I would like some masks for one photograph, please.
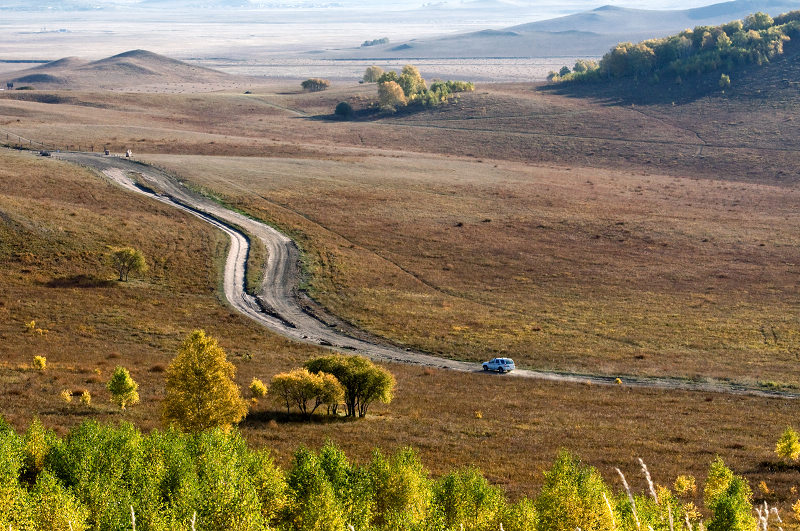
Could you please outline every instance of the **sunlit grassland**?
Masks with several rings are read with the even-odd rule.
[[[333,160],[150,156],[146,158],[219,195],[222,200],[294,233],[306,252],[309,292],[335,313],[395,342],[461,359],[478,360],[504,353],[526,366],[551,370],[727,379],[756,383],[800,384],[794,375],[800,338],[792,318],[797,303],[792,294],[798,280],[796,191],[763,185],[730,183],[589,169],[535,168],[506,163],[484,163],[397,154]]]

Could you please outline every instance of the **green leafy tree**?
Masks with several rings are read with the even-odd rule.
[[[363,81],[367,83],[377,83],[381,77],[384,73],[384,71],[381,67],[377,66],[368,66],[365,71],[363,78]]]
[[[304,366],[311,372],[320,372],[333,375],[344,388],[344,399],[347,416],[355,416],[362,417],[366,416],[370,404],[377,400],[384,403],[391,403],[395,382],[394,378],[390,372],[374,364],[369,360],[361,356],[328,355],[316,358],[308,361]]]
[[[317,78],[311,78],[306,80],[301,83],[301,87],[305,90],[310,92],[314,92],[323,91],[330,87],[330,81],[325,79]]]
[[[114,371],[107,387],[112,396],[112,401],[118,405],[123,411],[129,405],[133,405],[139,403],[138,384],[132,378],[128,370],[121,366],[117,366]]]
[[[745,17],[743,25],[745,30],[754,30],[756,31],[765,30],[773,26],[774,20],[767,14],[762,12],[758,12]]]
[[[757,531],[758,527],[756,518],[752,515],[752,492],[746,481],[738,476],[734,476],[726,488],[715,501],[714,505],[708,508],[714,513],[707,527],[708,531]]]
[[[535,502],[536,512],[538,516],[540,527],[549,531],[573,531],[577,528],[587,531],[603,531],[615,528],[614,518],[609,511],[604,498],[610,496],[608,489],[599,473],[592,467],[584,465],[567,451],[561,451],[552,467],[544,475],[544,484],[540,493]]]
[[[268,391],[267,387],[261,380],[257,378],[253,378],[249,387],[250,392],[253,398],[262,398],[266,396]]]
[[[572,72],[568,66],[562,66],[558,73],[559,76],[562,77],[566,76]]]
[[[452,472],[442,477],[435,485],[433,489],[434,504],[443,515],[445,524],[448,529],[455,529],[463,525],[464,531],[493,531],[498,529],[506,510],[506,503],[502,491],[497,487],[491,485],[476,468],[468,468],[463,470]]]
[[[777,443],[775,451],[778,456],[779,457],[786,462],[793,461],[797,461],[800,456],[800,439],[797,432],[791,427],[787,427],[782,434]]]
[[[224,351],[213,337],[207,336],[203,330],[195,330],[185,339],[166,372],[166,393],[163,416],[167,424],[174,425],[184,431],[199,432],[217,427],[227,431],[245,416],[247,407],[234,380],[235,368],[227,359]]]
[[[318,457],[311,451],[305,448],[301,448],[295,452],[293,464],[287,478],[287,482],[292,502],[287,509],[288,529],[300,531],[310,530],[319,531],[340,531],[344,529],[346,522],[344,513]]]
[[[372,459],[368,467],[370,480],[374,494],[373,526],[386,529],[413,529],[425,519],[431,503],[431,487],[427,472],[422,465],[412,448],[404,448],[387,460],[378,450],[373,451]]]
[[[45,529],[55,531],[82,531],[88,529],[87,522],[90,512],[66,489],[61,484],[50,472],[45,472],[37,480],[31,492],[32,517],[36,529]]]
[[[119,281],[127,281],[130,274],[142,274],[146,272],[148,268],[145,258],[141,251],[131,247],[125,247],[112,250],[109,260],[112,267],[119,275]]]

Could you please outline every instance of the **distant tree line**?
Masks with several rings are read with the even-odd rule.
[[[565,66],[558,72],[551,72],[547,79],[554,81],[598,81],[619,78],[630,78],[655,82],[671,79],[680,84],[687,77],[723,70],[731,70],[737,67],[750,64],[762,65],[783,53],[783,44],[800,33],[800,11],[793,11],[773,18],[761,12],[750,15],[743,20],[738,20],[717,26],[699,26],[668,37],[643,41],[637,44],[626,42],[617,45],[602,57],[599,62],[580,60],[571,69]],[[720,87],[728,86],[730,80],[720,79]]]
[[[368,40],[364,41],[361,45],[361,47],[367,47],[385,44],[387,44],[390,42],[389,38],[383,37],[385,38],[381,38],[372,40]]]

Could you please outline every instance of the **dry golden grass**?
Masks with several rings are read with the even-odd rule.
[[[796,152],[789,150],[768,157],[777,130],[790,141],[793,133],[781,124],[797,112],[790,106],[755,122],[758,104],[746,104],[697,127],[711,145],[699,152],[692,119],[722,112],[719,102],[702,100],[683,107],[618,108],[534,93],[527,85],[483,88],[452,106],[423,114],[344,123],[304,118],[330,112],[337,100],[366,98],[375,87],[342,87],[314,96],[273,87],[254,94],[153,95],[65,92],[53,104],[0,98],[0,127],[42,141],[174,156],[147,156],[237,206],[286,229],[304,245],[312,292],[335,312],[395,341],[466,359],[507,351],[526,365],[567,370],[727,378],[797,384],[796,288],[798,284],[796,188],[779,185],[780,171],[797,172]],[[87,417],[133,421],[146,429],[159,426],[158,405],[163,392],[163,370],[186,332],[203,327],[218,338],[238,367],[240,386],[294,366],[320,350],[292,344],[252,325],[219,302],[217,266],[225,241],[197,220],[98,183],[97,177],[53,161],[5,153],[0,155],[0,283],[5,287],[0,296],[0,411],[21,429],[35,413],[59,432]],[[795,470],[769,468],[774,440],[795,417],[795,403],[776,400],[554,384],[391,366],[398,379],[397,399],[364,422],[295,424],[262,401],[242,427],[250,441],[271,446],[284,464],[300,443],[316,445],[332,437],[358,459],[365,459],[373,446],[415,445],[433,471],[474,463],[517,496],[534,490],[558,446],[575,451],[613,480],[612,465],[635,477],[634,457],[643,456],[661,484],[686,471],[701,476],[716,452],[755,482],[765,480],[779,502],[793,502],[788,490],[797,483]],[[122,286],[79,277],[113,278],[99,263],[107,245],[137,245],[153,260],[149,276]],[[105,382],[116,364],[126,365],[139,383],[143,402],[122,415],[109,406]],[[92,409],[57,401],[61,389],[91,391]],[[28,370],[34,354],[48,357],[45,372]],[[29,334],[24,325],[32,320],[49,332]],[[752,119],[749,132],[728,124]]]
[[[396,155],[392,157],[362,157],[339,161],[157,156],[145,157],[198,185],[215,191],[231,204],[293,231],[308,251],[311,293],[337,314],[398,343],[462,359],[479,360],[506,353],[524,366],[567,371],[654,375],[800,384],[794,372],[800,341],[792,316],[792,293],[797,281],[798,237],[797,192],[765,185],[741,184],[585,169],[532,168],[510,163],[493,164]]]

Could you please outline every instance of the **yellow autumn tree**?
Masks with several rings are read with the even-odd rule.
[[[227,361],[225,353],[214,338],[207,336],[203,330],[196,330],[187,337],[166,372],[166,392],[163,416],[166,424],[173,425],[186,432],[199,432],[218,427],[227,431],[247,414],[247,403],[241,398],[239,387],[234,383],[235,369],[234,365]]]
[[[385,110],[394,111],[397,107],[406,105],[407,99],[402,87],[396,81],[386,81],[379,84],[378,90],[380,106]]]

